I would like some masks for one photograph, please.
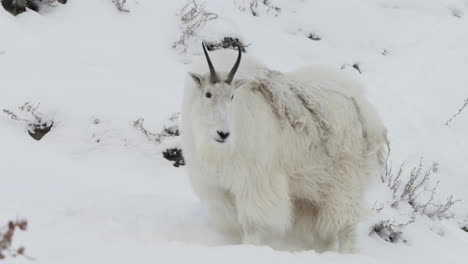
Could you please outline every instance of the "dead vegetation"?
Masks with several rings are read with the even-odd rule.
[[[160,145],[164,140],[177,137],[180,135],[178,122],[180,113],[175,113],[171,115],[168,121],[169,125],[168,126],[164,126],[161,132],[157,133],[149,131],[144,125],[144,119],[140,118],[133,122],[133,126],[143,133],[150,141]],[[177,167],[185,165],[185,161],[182,154],[182,150],[177,147],[170,147],[162,152],[164,158],[172,162],[175,167]]]
[[[206,8],[205,3],[199,3],[195,0],[188,0],[185,4],[181,9],[178,14],[180,18],[180,26],[182,31],[180,36],[178,40],[173,43],[172,47],[175,48],[179,47],[179,46],[183,48],[182,53],[186,52],[188,44],[188,40],[192,38],[210,21],[217,19],[218,15],[214,13],[206,11],[205,8]]]
[[[228,37],[223,37],[225,38],[221,41],[217,42],[204,42],[208,50],[211,51],[222,49],[232,49],[237,50],[240,46],[241,51],[245,53],[246,51],[246,47],[249,46],[242,43],[238,38]]]
[[[32,260],[32,258],[26,255],[24,246],[17,248],[12,248],[13,238],[16,230],[18,229],[22,231],[27,231],[27,224],[28,224],[26,220],[17,220],[15,221],[11,221],[6,225],[0,227],[0,260],[5,259],[9,256],[9,257],[13,257],[22,256],[27,258]]]
[[[29,102],[25,102],[22,106],[18,107],[19,114],[7,109],[3,109],[3,112],[13,120],[21,122],[25,124],[26,130],[31,137],[36,140],[40,140],[50,131],[54,124],[53,120],[45,117],[42,113],[38,111],[40,104],[34,106]]]
[[[434,162],[429,166],[425,168],[422,157],[417,164],[410,169],[408,169],[405,162],[400,165],[397,171],[393,170],[391,162],[389,160],[391,147],[388,142],[388,152],[387,159],[384,165],[384,172],[381,176],[381,181],[388,189],[391,192],[392,198],[386,201],[374,204],[373,209],[379,215],[384,209],[400,209],[403,204],[405,209],[404,218],[410,217],[408,222],[398,223],[388,220],[381,220],[371,226],[369,235],[375,234],[386,241],[394,243],[400,241],[406,242],[402,239],[403,229],[413,223],[417,217],[425,216],[435,221],[445,219],[453,219],[455,216],[450,211],[454,204],[461,200],[454,200],[453,195],[441,200],[437,192],[439,181],[434,182],[434,175],[439,172],[439,163]],[[386,210],[386,213],[390,212]]]
[[[149,140],[154,142],[156,143],[160,143],[166,138],[179,136],[179,129],[177,124],[172,124],[169,126],[164,126],[163,130],[159,133],[155,133],[151,132],[147,129],[144,126],[144,118],[140,118],[134,121],[133,122],[133,127],[134,127],[141,131]],[[170,123],[174,123],[178,120],[180,113],[174,113],[169,119]]]
[[[281,8],[272,4],[273,3],[269,0],[237,0],[236,2],[239,9],[240,10],[244,12],[248,10],[253,16],[260,16],[260,14],[262,10],[266,13],[272,13],[275,17],[279,15],[281,12]]]
[[[450,123],[458,116],[464,111],[464,109],[468,107],[468,98],[466,98],[463,104],[459,109],[458,112],[453,115],[450,119],[445,122],[445,125],[448,126],[449,126]]]
[[[406,242],[407,241],[403,239],[403,232],[402,232],[404,228],[413,222],[412,220],[406,223],[402,224],[397,224],[394,222],[390,222],[390,220],[382,220],[376,224],[371,227],[370,230],[369,235],[377,235],[387,242],[396,243],[402,241],[402,242]]]
[[[112,1],[116,7],[119,12],[128,13],[131,11],[127,8],[125,6],[127,2],[126,0],[112,0]]]
[[[413,208],[414,212],[427,216],[434,219],[446,219],[453,216],[449,213],[449,209],[460,200],[454,200],[453,195],[451,195],[442,202],[436,202],[436,194],[439,182],[438,180],[431,188],[430,180],[432,175],[437,173],[439,164],[433,161],[432,165],[425,169],[423,169],[423,161],[421,157],[419,164],[415,166],[409,171],[405,167],[405,163],[401,164],[397,173],[395,175],[391,167],[382,178],[382,182],[385,183],[392,193],[393,199],[391,206],[396,209],[401,202],[406,202]],[[426,198],[421,197],[425,192]]]

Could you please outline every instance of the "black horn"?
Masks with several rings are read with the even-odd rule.
[[[225,82],[229,84],[231,83],[237,70],[240,64],[242,51],[241,53],[241,48],[242,47],[238,46],[238,57],[235,64],[231,70],[228,76],[226,81]]]
[[[211,83],[215,83],[219,81],[218,75],[217,74],[211,61],[207,51],[204,43],[202,43],[203,50],[210,70],[210,79]]]

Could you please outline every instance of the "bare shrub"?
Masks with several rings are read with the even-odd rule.
[[[266,13],[273,12],[274,16],[278,16],[281,12],[281,8],[272,4],[273,3],[269,0],[238,0],[237,3],[239,10],[244,11],[245,11],[249,10],[252,15],[254,16],[258,16],[260,15],[260,11],[261,9],[265,10]]]
[[[4,259],[8,256],[12,257],[23,256],[29,259],[33,259],[25,254],[25,247],[22,246],[16,249],[12,248],[13,239],[16,229],[23,231],[27,231],[27,224],[28,224],[26,220],[18,220],[14,221],[10,221],[7,225],[0,227],[0,260]]]
[[[414,167],[411,171],[409,180],[406,183],[401,194],[401,199],[407,199],[410,204],[414,203],[415,199],[422,189],[427,184],[432,173],[437,172],[438,168],[438,163],[434,162],[428,169],[423,172],[422,170],[423,164],[422,157],[418,166]]]
[[[449,120],[445,122],[445,125],[448,126],[457,116],[461,114],[464,109],[468,107],[468,98],[466,98],[463,105],[459,108],[458,112],[453,115]]]
[[[427,216],[431,218],[443,219],[444,218],[449,218],[452,216],[448,212],[453,205],[461,200],[454,200],[452,195],[445,199],[445,202],[435,202],[436,193],[439,182],[437,181],[435,185],[431,188],[430,185],[430,179],[433,174],[437,173],[439,164],[437,162],[433,162],[431,166],[426,169],[423,169],[423,161],[421,157],[419,164],[412,168],[407,176],[408,170],[405,169],[405,163],[401,164],[397,173],[395,175],[390,165],[386,167],[390,167],[382,178],[382,182],[392,191],[393,200],[390,206],[397,208],[400,202],[407,202],[413,209],[415,213],[419,213]],[[426,199],[421,198],[421,194],[426,192],[430,194],[430,197]]]
[[[425,168],[422,157],[418,164],[408,170],[406,162],[402,162],[396,171],[393,170],[392,163],[389,158],[391,150],[390,144],[387,138],[387,145],[388,153],[384,162],[384,172],[381,176],[381,181],[388,189],[392,193],[392,198],[387,201],[379,202],[375,202],[372,208],[376,213],[380,213],[389,205],[387,208],[399,209],[401,203],[405,203],[409,205],[405,210],[404,217],[411,217],[408,222],[401,224],[396,224],[395,221],[386,220],[382,220],[371,226],[369,235],[376,234],[387,242],[396,242],[402,240],[403,229],[414,222],[418,216],[426,216],[433,220],[449,219],[453,219],[455,216],[449,212],[453,205],[461,200],[454,200],[453,194],[444,200],[436,199],[439,181],[433,184],[433,175],[438,173],[439,169],[439,162],[433,162],[429,167]]]
[[[180,113],[173,113],[169,119],[169,126],[164,126],[163,130],[159,133],[151,132],[144,127],[144,119],[140,118],[133,122],[133,126],[139,130],[151,141],[160,145],[165,139],[178,137],[180,135],[178,123]],[[166,148],[162,153],[163,157],[169,161],[173,162],[173,166],[177,167],[185,165],[185,161],[182,154],[182,150],[178,147],[171,147]]]
[[[163,132],[157,133],[155,133],[151,132],[144,127],[144,118],[140,118],[134,121],[133,122],[133,126],[141,131],[149,140],[154,142],[157,143],[161,143],[165,138],[179,136],[179,129],[177,124],[176,123],[179,117],[180,113],[173,113],[169,119],[169,121],[174,124],[167,127],[165,126],[162,131]]]
[[[127,1],[125,0],[112,0],[112,1],[116,7],[118,11],[126,13],[128,13],[131,11],[125,7]]]
[[[17,107],[21,114],[17,114],[7,109],[3,109],[3,112],[7,115],[13,120],[20,121],[18,122],[23,122],[26,126],[28,134],[36,140],[41,140],[52,128],[54,123],[51,119],[47,118],[41,113],[37,110],[41,104],[35,106],[30,103],[31,102],[27,102],[22,105],[23,106]]]
[[[400,241],[406,242],[402,237],[403,232],[402,232],[405,227],[414,222],[412,220],[406,223],[400,224],[396,224],[395,222],[391,222],[388,220],[381,220],[381,221],[371,227],[370,230],[369,235],[377,235],[383,239],[388,242],[395,243],[399,242]]]
[[[453,199],[453,195],[451,195],[447,198],[445,202],[441,203],[434,203],[434,196],[436,191],[437,185],[431,190],[431,196],[429,200],[428,200],[424,203],[412,205],[414,209],[415,207],[416,212],[420,212],[422,214],[426,215],[431,218],[443,219],[452,217],[453,215],[448,213],[449,209],[456,203],[462,201],[460,200],[455,200]]]
[[[185,4],[181,9],[178,14],[180,18],[180,25],[182,32],[178,40],[173,43],[172,47],[175,48],[179,46],[184,47],[182,52],[186,52],[187,48],[187,41],[195,36],[197,32],[205,26],[209,21],[214,20],[218,18],[217,14],[210,12],[205,11],[205,3],[200,4],[195,1],[197,0],[188,0]]]
[[[133,127],[134,127],[140,130],[149,140],[154,141],[158,143],[160,143],[160,135],[151,132],[147,130],[144,126],[144,118],[140,118],[134,121],[133,122]]]

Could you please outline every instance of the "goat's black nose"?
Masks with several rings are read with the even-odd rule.
[[[229,135],[230,134],[229,132],[217,131],[217,132],[221,139],[225,140]]]

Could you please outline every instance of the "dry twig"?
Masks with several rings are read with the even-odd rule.
[[[200,4],[195,1],[197,0],[188,0],[182,8],[179,13],[181,24],[182,32],[178,41],[174,42],[172,46],[174,48],[180,46],[184,47],[182,52],[186,52],[187,48],[187,40],[195,36],[197,32],[201,29],[210,21],[218,18],[217,14],[205,11],[205,3]]]
[[[414,220],[410,220],[409,222],[401,224],[396,224],[393,222],[388,221],[390,220],[382,220],[376,224],[371,227],[370,230],[369,235],[373,235],[375,234],[377,235],[383,239],[388,242],[395,243],[399,241],[401,241],[406,242],[406,241],[402,239],[402,232],[403,228],[414,222]]]
[[[179,129],[177,124],[168,127],[164,127],[162,132],[160,133],[155,133],[151,132],[144,127],[144,118],[140,118],[135,121],[133,121],[133,126],[141,131],[148,139],[157,143],[161,143],[164,138],[170,137],[179,136]],[[169,121],[174,122],[178,119],[180,113],[174,113],[169,119]]]
[[[126,13],[128,13],[131,11],[125,7],[126,1],[127,0],[112,0],[112,1],[115,5],[118,11]]]
[[[458,112],[453,115],[449,120],[445,122],[445,125],[448,126],[457,116],[461,114],[464,109],[468,106],[468,98],[466,98],[463,105],[462,106],[458,111]]]
[[[427,216],[431,218],[443,219],[451,217],[447,212],[452,206],[461,200],[454,200],[452,195],[442,203],[436,203],[435,200],[436,192],[439,182],[437,181],[434,187],[431,188],[430,191],[426,189],[430,182],[430,178],[433,173],[437,173],[438,169],[438,163],[434,162],[429,168],[423,171],[423,164],[422,158],[417,166],[413,167],[407,180],[403,179],[403,175],[405,171],[405,163],[401,164],[398,172],[395,176],[390,166],[382,180],[392,192],[393,201],[390,205],[394,208],[398,207],[400,202],[405,201],[410,204],[414,211]],[[430,192],[430,197],[426,200],[418,197],[425,192]]]

